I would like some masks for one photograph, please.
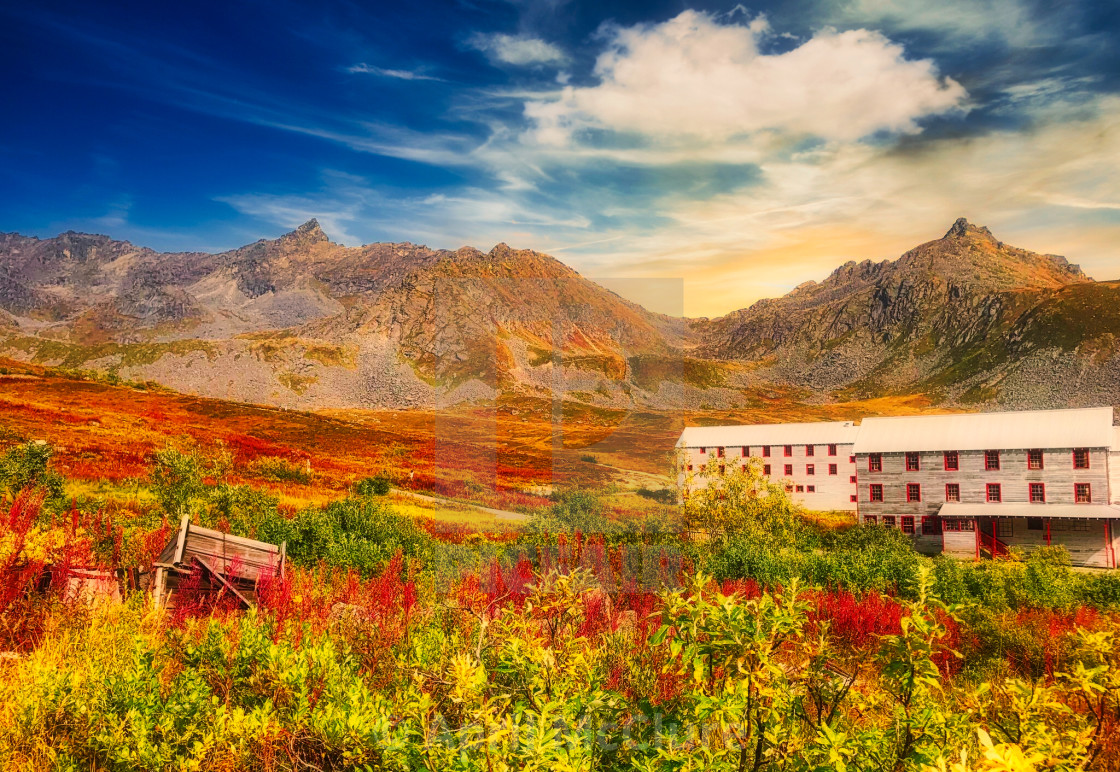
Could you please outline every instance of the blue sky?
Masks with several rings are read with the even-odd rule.
[[[385,240],[487,248],[498,242],[550,252],[592,278],[683,278],[685,313],[715,316],[825,275],[847,259],[885,259],[944,232],[958,215],[986,225],[1011,244],[1065,255],[1099,279],[1120,278],[1120,14],[1117,3],[1031,2],[1024,0],[804,0],[750,4],[659,2],[327,2],[63,3],[47,1],[0,5],[0,105],[0,229],[47,237],[67,229],[105,233],[159,249],[221,250],[280,233],[315,215],[332,238],[349,245]]]

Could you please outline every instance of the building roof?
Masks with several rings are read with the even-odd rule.
[[[677,447],[722,447],[797,444],[854,444],[859,429],[854,422],[837,422],[785,423],[696,427],[685,428],[678,443]]]
[[[943,517],[977,517],[981,516],[1000,517],[1084,518],[1120,518],[1120,506],[1104,504],[1062,504],[1040,503],[1029,504],[1025,503],[975,503],[947,502],[942,505],[938,514]]]
[[[913,451],[1055,448],[1112,448],[1117,439],[1113,425],[1113,407],[921,416],[865,418],[861,424],[855,447],[855,453],[883,453]]]

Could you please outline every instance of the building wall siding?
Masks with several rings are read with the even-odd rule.
[[[919,454],[919,472],[905,471],[905,453],[882,454],[882,472],[870,472],[868,454],[858,454],[859,515],[913,515],[917,517],[936,515],[946,500],[946,483],[957,483],[960,487],[960,501],[967,503],[982,503],[986,501],[986,484],[1000,483],[1003,503],[1024,503],[1023,517],[1033,516],[1029,500],[1029,482],[1044,483],[1047,503],[1074,503],[1074,483],[1090,483],[1093,502],[1106,503],[1109,495],[1108,450],[1090,449],[1090,469],[1080,470],[1073,469],[1073,448],[1044,449],[1043,470],[1027,469],[1027,450],[1001,451],[999,471],[985,469],[983,451],[959,451],[959,471],[945,471],[943,452],[923,452]],[[914,482],[921,486],[921,502],[906,502],[906,485]],[[869,485],[883,484],[884,502],[871,502]]]
[[[770,457],[763,457],[763,446],[748,446],[749,458],[758,458],[762,463],[771,465],[770,479],[777,481],[787,480],[794,488],[790,495],[794,501],[809,509],[819,511],[835,510],[856,512],[857,504],[850,499],[857,491],[857,486],[849,480],[856,472],[857,464],[850,462],[853,452],[853,444],[837,444],[836,456],[828,455],[828,445],[814,445],[814,456],[807,456],[805,444],[792,444],[792,456],[784,456],[784,445],[772,445]],[[707,484],[700,474],[701,467],[713,460],[719,465],[718,448],[709,447],[701,454],[699,448],[685,448],[685,457],[693,469],[694,487],[702,488]],[[724,446],[723,463],[728,470],[747,461],[742,456],[742,446]],[[829,475],[829,464],[837,464],[837,475]],[[784,475],[784,467],[788,464],[792,466],[792,475]],[[814,474],[810,475],[805,471],[808,465],[814,465]],[[816,490],[811,493],[806,489],[811,484]],[[797,492],[797,486],[802,486],[804,490]]]

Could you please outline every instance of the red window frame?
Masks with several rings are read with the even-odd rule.
[[[806,472],[805,472],[807,476],[815,476],[815,464],[807,464],[806,467]]]
[[[785,476],[792,476],[793,472],[793,464],[784,464],[784,472]]]
[[[877,524],[877,519],[878,519],[876,515],[864,515],[864,523],[867,524],[873,524],[871,525]]]
[[[816,488],[815,485],[809,485],[807,486],[807,490],[806,492],[812,493],[816,492]]]
[[[783,450],[784,456],[788,457],[792,457],[792,445],[785,445]]]
[[[985,471],[999,471],[1001,467],[1000,450],[985,450]]]
[[[909,516],[905,515],[901,517],[900,529],[905,533],[912,535],[915,533],[915,521],[914,516]]]
[[[945,502],[960,502],[960,487],[959,483],[947,483],[945,486]],[[953,491],[954,495],[952,497],[949,493]]]
[[[858,502],[858,498],[857,494],[851,494],[850,497],[850,502]]]
[[[858,479],[857,475],[851,475],[850,478],[850,483],[854,484],[858,483]]]
[[[905,471],[920,471],[920,455],[916,452],[905,452]]]
[[[716,454],[718,458],[724,458],[725,456],[725,447],[717,447],[717,454]]]
[[[771,445],[763,445],[762,448],[762,453],[763,457],[770,457],[771,453]]]
[[[1072,450],[1073,458],[1073,469],[1090,469],[1090,454],[1088,448],[1077,448]],[[1079,465],[1079,454],[1083,457],[1084,463],[1083,465]]]
[[[699,449],[699,453],[702,454],[706,454],[706,447],[700,447]]]
[[[837,444],[828,444],[828,456],[837,456]]]
[[[873,453],[868,455],[868,472],[882,472],[882,453]]]
[[[869,489],[869,501],[872,502],[880,503],[884,501],[884,492],[882,484],[870,484]]]
[[[942,532],[959,532],[961,529],[960,524],[960,520],[956,518],[947,518],[942,521]]]
[[[804,486],[803,484],[800,484],[796,485],[796,492],[802,493],[806,491],[804,491]]]
[[[921,518],[922,535],[942,535],[942,522],[940,517],[936,515],[928,515]]]
[[[882,518],[882,522],[885,527],[895,527],[896,523],[896,516],[892,515],[883,515]]]
[[[837,464],[828,464],[828,473],[830,476],[834,476],[838,474],[838,468]]]
[[[855,464],[856,462],[856,456],[854,455],[850,455],[849,458],[849,463],[851,464]]]
[[[906,483],[906,490],[907,502],[921,502],[921,486],[917,483]]]
[[[1083,503],[1087,504],[1092,503],[1091,484],[1089,483],[1074,483],[1074,499],[1075,503]],[[1079,496],[1083,488],[1085,495],[1084,500]]]
[[[1045,484],[1040,482],[1032,482],[1028,484],[1028,499],[1030,503],[1046,503]],[[1038,496],[1036,499],[1036,490],[1038,492]]]
[[[815,445],[806,444],[805,447],[805,457],[811,457],[815,456]]]
[[[1000,483],[985,483],[986,502],[991,503],[1002,503],[1002,487]],[[993,489],[995,493],[995,498],[992,497]]]
[[[749,457],[749,446],[742,446],[741,451],[741,457],[745,457],[743,458]]]
[[[944,469],[946,471],[959,471],[959,451],[944,451],[943,457]]]
[[[1029,449],[1027,452],[1027,468],[1030,470],[1040,470],[1044,469],[1044,455],[1042,449]]]
[[[767,464],[765,464],[763,468],[764,470],[764,475],[766,476],[770,476],[771,474],[771,465]]]

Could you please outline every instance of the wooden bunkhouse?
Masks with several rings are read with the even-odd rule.
[[[183,515],[180,527],[153,564],[152,591],[155,604],[172,608],[176,607],[178,591],[188,580],[192,589],[217,596],[228,595],[245,608],[256,604],[258,583],[264,578],[285,577],[286,542],[279,546],[193,525],[189,516]]]
[[[769,476],[784,480],[795,499],[812,509],[844,509],[844,484],[861,523],[902,530],[920,552],[976,559],[1005,557],[1014,546],[1026,550],[1048,545],[1064,545],[1076,566],[1117,568],[1120,557],[1120,427],[1114,426],[1113,407],[987,413],[865,418],[858,426],[821,422],[812,433],[806,424],[687,428],[677,446],[687,451],[687,464],[734,464],[739,456],[761,455]],[[813,443],[830,442],[824,454]],[[835,489],[823,487],[823,480],[837,481]]]

